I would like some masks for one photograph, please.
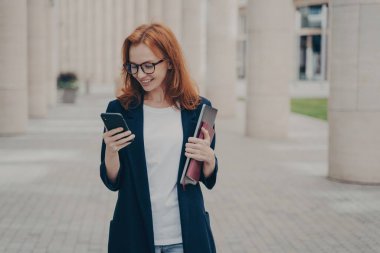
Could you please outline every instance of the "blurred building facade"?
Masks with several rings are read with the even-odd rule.
[[[289,98],[297,95],[320,96],[330,96],[329,115],[330,130],[329,177],[341,180],[371,183],[380,182],[380,139],[376,137],[380,124],[380,75],[375,66],[379,66],[380,36],[377,28],[380,27],[380,2],[376,0],[289,0],[285,1],[271,0],[57,0],[0,0],[0,123],[0,135],[25,133],[28,119],[46,117],[49,107],[56,105],[58,97],[56,79],[59,73],[73,72],[78,75],[81,85],[81,91],[92,91],[101,87],[109,89],[110,85],[120,84],[121,58],[121,49],[124,39],[139,24],[153,22],[162,22],[170,26],[181,43],[190,71],[202,94],[211,99],[220,112],[221,117],[234,117],[236,98],[235,88],[238,79],[246,80],[246,135],[263,138],[282,138],[288,136]]]

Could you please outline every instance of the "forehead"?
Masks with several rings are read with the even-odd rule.
[[[149,61],[156,61],[160,59],[160,57],[155,54],[154,53],[148,46],[142,43],[139,44],[131,46],[129,50],[129,57],[130,62],[136,63],[138,64]]]

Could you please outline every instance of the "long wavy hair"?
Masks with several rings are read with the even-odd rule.
[[[123,61],[123,67],[130,61],[129,54],[131,46],[135,46],[142,43],[149,47],[155,55],[165,58],[172,68],[168,70],[163,82],[165,94],[165,99],[173,106],[177,107],[178,109],[183,108],[190,110],[195,109],[200,102],[198,87],[192,79],[186,66],[184,57],[180,46],[173,32],[167,26],[157,23],[153,23],[149,25],[145,24],[138,27],[124,40],[122,51]],[[123,86],[122,93],[118,98],[125,109],[136,106],[142,103],[142,96],[146,93],[137,80],[123,68],[122,73]]]

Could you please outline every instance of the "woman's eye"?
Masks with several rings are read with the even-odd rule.
[[[153,69],[154,67],[154,65],[149,63],[150,64],[145,64],[143,65],[145,69]]]

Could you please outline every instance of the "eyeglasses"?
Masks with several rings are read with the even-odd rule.
[[[155,69],[155,66],[163,62],[166,59],[162,59],[155,63],[146,62],[141,64],[127,63],[122,65],[124,66],[124,67],[129,74],[137,74],[138,72],[139,67],[141,67],[142,71],[146,74],[150,74],[154,73]]]

